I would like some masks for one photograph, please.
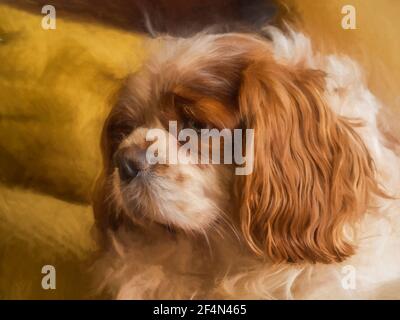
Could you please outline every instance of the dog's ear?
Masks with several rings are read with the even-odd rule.
[[[113,188],[112,182],[110,178],[114,169],[113,158],[115,152],[119,144],[125,136],[132,131],[133,124],[129,117],[129,113],[125,110],[123,104],[117,103],[113,108],[106,119],[102,129],[100,144],[102,155],[102,170],[97,179],[92,194],[92,203],[97,230],[100,232],[100,238],[99,240],[101,244],[106,244],[107,236],[109,230],[116,230],[127,221],[116,206],[112,200]]]
[[[243,123],[246,128],[254,129],[254,169],[251,175],[239,177],[237,194],[240,198],[240,220],[245,239],[255,252],[266,256],[275,262],[317,262],[328,263],[341,261],[355,252],[351,241],[345,234],[345,226],[351,226],[366,209],[371,193],[380,193],[374,177],[374,169],[373,162],[364,144],[353,128],[354,124],[332,112],[323,97],[324,76],[322,72],[277,64],[272,57],[260,59],[254,59],[244,71],[239,96],[239,107]]]

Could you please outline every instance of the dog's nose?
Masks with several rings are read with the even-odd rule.
[[[145,170],[148,166],[146,159],[145,151],[139,150],[122,149],[117,152],[114,158],[115,166],[118,168],[120,179],[125,182],[129,182],[137,176],[141,171]]]

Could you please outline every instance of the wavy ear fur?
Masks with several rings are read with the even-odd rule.
[[[354,223],[366,209],[372,193],[381,193],[375,181],[373,162],[366,147],[353,128],[355,124],[331,111],[323,96],[324,84],[324,76],[322,72],[277,64],[273,58],[264,55],[261,59],[254,58],[244,72],[239,95],[239,107],[245,127],[255,129],[255,154],[253,174],[240,178],[238,193],[241,197],[240,217],[242,230],[249,245],[256,253],[265,255],[275,262],[317,262],[328,263],[341,261],[354,254],[354,246],[345,235],[345,226]]]

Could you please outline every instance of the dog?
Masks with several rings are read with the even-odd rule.
[[[96,267],[100,289],[117,299],[363,299],[400,298],[400,203],[398,199],[400,184],[400,158],[396,152],[397,142],[387,141],[379,129],[377,118],[383,106],[367,87],[360,67],[348,57],[313,53],[310,41],[306,36],[289,28],[285,31],[269,26],[263,30],[264,36],[242,33],[208,34],[204,32],[188,38],[161,37],[140,70],[127,78],[116,102],[105,123],[102,136],[104,170],[97,182],[93,206],[101,251]],[[167,148],[182,148],[181,142],[167,131],[169,121],[176,121],[180,129],[190,128],[198,132],[203,128],[228,129],[250,129],[254,131],[252,173],[245,175],[235,175],[236,164],[150,164],[145,154],[151,144],[147,138],[150,130],[157,127],[170,138]]]

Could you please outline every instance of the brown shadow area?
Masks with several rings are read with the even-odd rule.
[[[262,25],[273,21],[277,13],[277,7],[274,0],[145,0],[52,0],[50,4],[47,0],[3,0],[9,5],[35,13],[40,14],[43,6],[51,4],[56,8],[57,16],[104,24],[131,31],[148,34],[151,28],[157,33],[166,33],[177,36],[188,36],[211,26],[218,26],[222,31],[229,30],[257,30]]]

